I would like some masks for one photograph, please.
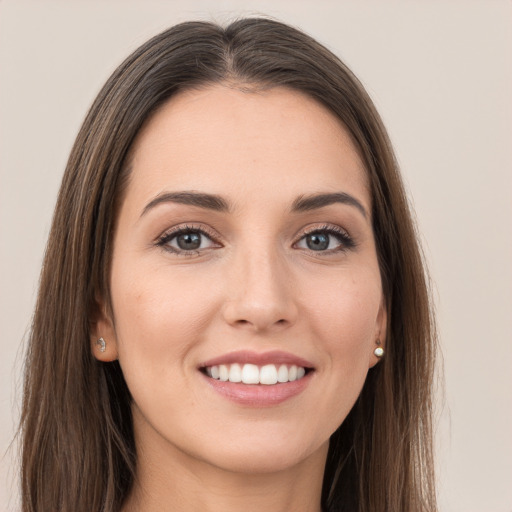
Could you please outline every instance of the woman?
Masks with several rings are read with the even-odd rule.
[[[403,189],[387,134],[367,94],[352,73],[326,49],[296,29],[266,19],[244,19],[223,28],[207,23],[185,23],[167,30],[136,50],[108,80],[89,112],[72,151],[61,188],[47,250],[29,348],[21,429],[23,436],[22,498],[24,511],[240,510],[435,511],[431,435],[431,388],[435,340],[422,261]]]

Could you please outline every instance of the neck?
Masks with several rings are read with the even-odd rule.
[[[227,470],[186,454],[175,447],[167,446],[162,450],[162,445],[156,451],[154,446],[137,446],[138,457],[136,478],[133,489],[126,501],[123,512],[159,512],[163,510],[174,512],[186,510],[190,512],[281,512],[297,511],[306,512],[321,512],[321,495],[324,467],[328,448],[326,444],[293,466],[276,470],[239,472]]]

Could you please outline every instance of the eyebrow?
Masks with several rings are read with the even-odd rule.
[[[217,195],[188,191],[181,191],[179,192],[166,192],[158,195],[146,205],[141,215],[141,217],[147,213],[150,210],[160,204],[169,202],[194,206],[206,209],[222,212],[226,212],[230,210],[229,205],[224,198]]]
[[[189,205],[220,212],[229,212],[231,209],[229,204],[225,199],[218,195],[191,191],[181,191],[179,192],[165,192],[160,194],[150,201],[144,208],[141,217],[158,205],[169,202],[173,203]],[[343,192],[336,193],[322,193],[305,196],[301,195],[292,203],[291,212],[303,212],[317,209],[338,203],[349,205],[358,209],[366,219],[368,215],[362,203],[352,196]]]
[[[337,193],[322,193],[299,197],[292,203],[292,212],[299,212],[310,211],[334,204],[339,203],[355,207],[362,213],[365,218],[368,218],[368,214],[361,202],[354,197],[344,192],[339,192]]]

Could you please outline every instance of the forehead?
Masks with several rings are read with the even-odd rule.
[[[221,84],[182,92],[172,98],[152,116],[138,136],[131,151],[131,163],[132,173],[128,190],[136,189],[139,195],[153,196],[167,189],[199,190],[222,195],[239,195],[244,191],[250,191],[254,197],[274,197],[282,199],[306,193],[343,191],[357,195],[369,210],[368,177],[355,146],[343,124],[325,107],[305,94],[282,87],[248,92]]]

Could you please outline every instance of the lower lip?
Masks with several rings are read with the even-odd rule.
[[[298,395],[305,390],[309,383],[314,372],[310,372],[298,380],[290,382],[271,385],[251,385],[217,380],[202,374],[208,384],[213,390],[234,402],[241,405],[252,407],[268,407],[280,404]]]

